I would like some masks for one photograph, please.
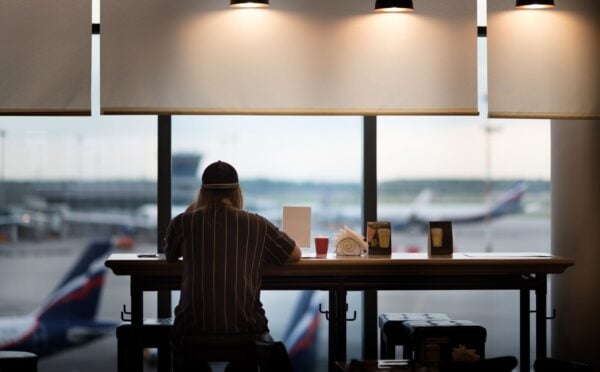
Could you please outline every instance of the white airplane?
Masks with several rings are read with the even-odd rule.
[[[431,190],[425,189],[420,192],[411,204],[378,204],[378,221],[390,221],[394,230],[426,229],[429,221],[450,221],[456,224],[480,222],[497,218],[505,215],[517,213],[522,211],[522,200],[527,188],[525,182],[519,181],[489,204],[453,204],[443,205],[431,203],[433,195]],[[333,210],[324,208],[313,210],[316,219],[320,218],[331,223],[339,223],[358,228],[362,223],[360,216],[360,206],[350,205]]]
[[[523,181],[519,181],[508,190],[501,194],[492,202],[488,204],[463,205],[449,205],[445,207],[430,204],[431,195],[422,195],[416,199],[411,208],[408,218],[404,220],[395,220],[390,216],[386,216],[386,210],[382,210],[379,214],[379,219],[394,221],[394,229],[400,229],[413,226],[426,227],[429,221],[450,221],[455,224],[481,222],[491,220],[505,215],[517,213],[522,211],[522,199],[527,189],[527,185]]]
[[[50,355],[65,349],[85,344],[91,341],[108,334],[113,334],[116,327],[116,322],[95,320],[95,318],[106,271],[104,264],[107,254],[113,245],[108,241],[96,241],[90,243],[78,261],[60,283],[43,302],[38,309],[29,314],[21,316],[0,317],[0,350],[26,351],[34,353],[39,357]]]

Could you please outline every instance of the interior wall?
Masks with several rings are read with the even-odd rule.
[[[596,370],[600,370],[600,259],[600,121],[577,121],[553,120],[551,129],[552,143],[552,254],[575,259],[575,265],[562,274],[553,276],[552,281],[552,306],[557,310],[557,318],[551,322],[552,330],[552,356],[563,359],[592,363]]]

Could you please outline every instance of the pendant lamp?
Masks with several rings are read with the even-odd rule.
[[[516,8],[519,9],[546,9],[553,8],[554,6],[554,0],[517,0],[516,3]]]
[[[269,7],[269,0],[254,0],[250,1],[246,0],[231,0],[230,5],[230,7],[237,8],[264,8]]]
[[[376,0],[375,5],[375,12],[410,12],[414,10],[413,4],[413,0]]]

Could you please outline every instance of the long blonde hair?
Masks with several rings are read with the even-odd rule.
[[[208,189],[202,186],[198,191],[196,199],[194,203],[194,209],[203,208],[211,209],[221,204],[227,203],[225,200],[231,203],[231,205],[238,209],[243,209],[243,196],[241,188],[239,186],[229,189]]]

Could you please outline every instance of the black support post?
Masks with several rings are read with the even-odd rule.
[[[520,289],[520,357],[519,359],[520,371],[525,372],[530,371],[530,318],[531,314],[530,309],[530,288]]]
[[[366,236],[366,222],[377,220],[377,116],[365,116],[363,119],[363,184],[362,209],[363,235]],[[363,292],[362,300],[363,314],[363,324],[362,351],[363,359],[368,360],[377,359],[377,319],[378,313],[377,294],[377,290],[367,290]]]
[[[158,120],[158,159],[157,204],[158,208],[157,235],[157,252],[163,253],[162,243],[169,223],[171,218],[171,115],[159,115]]]
[[[547,299],[547,274],[536,274],[537,285],[535,293],[536,291],[536,359],[546,358],[547,350],[547,307],[546,303]]]
[[[336,321],[337,310],[336,305],[336,294],[334,290],[329,291],[328,326],[329,341],[328,346],[328,372],[334,372],[337,370],[336,363],[336,359],[337,355],[336,353],[339,342],[338,337],[338,329],[339,325]]]
[[[171,148],[171,115],[159,115],[158,120],[158,157],[157,204],[158,211],[157,216],[157,252],[164,253],[162,243],[166,233],[167,228],[171,218]],[[159,290],[157,296],[157,313],[159,318],[166,318],[171,317],[171,292],[167,290]],[[158,371],[164,371],[170,370],[170,350],[158,349]]]

